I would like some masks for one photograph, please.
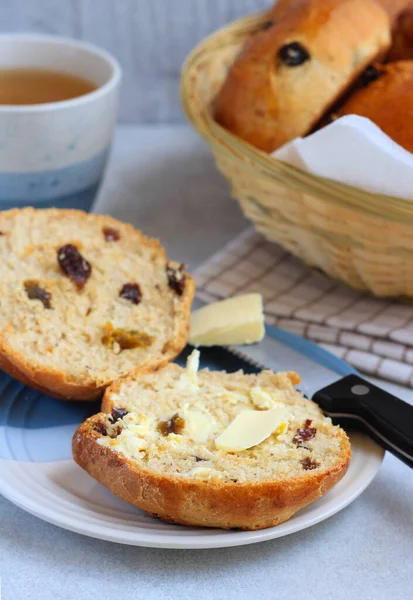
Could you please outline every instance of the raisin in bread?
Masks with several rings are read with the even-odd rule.
[[[300,380],[295,373],[273,373],[268,370],[255,375],[197,370],[197,354],[192,354],[186,370],[172,363],[152,374],[132,375],[117,382],[106,391],[103,403],[104,411],[90,418],[81,425],[73,439],[73,455],[77,463],[118,497],[166,521],[188,525],[227,528],[259,529],[276,525],[288,519],[297,511],[323,495],[345,475],[351,456],[349,441],[345,432],[323,415],[317,405],[303,397],[293,386]],[[244,423],[241,439],[228,445],[229,432],[241,418]],[[261,427],[271,423],[268,431],[251,441],[251,435],[257,435],[257,420]],[[278,421],[270,423],[275,414]]]
[[[390,22],[385,10],[373,0],[300,0],[292,4],[291,10],[284,9],[269,27],[266,20],[262,31],[252,37],[236,60],[215,100],[214,109],[217,122],[238,136],[260,149],[271,152],[293,138],[307,134],[323,115],[350,86],[357,77],[376,57],[385,53],[390,45]]]
[[[131,226],[107,216],[94,215],[72,210],[38,210],[28,208],[0,213],[0,367],[21,381],[50,395],[79,400],[99,398],[107,386],[120,376],[133,370],[144,371],[154,369],[174,358],[186,344],[194,283],[181,266],[169,262],[159,242],[147,238]]]
[[[356,91],[336,112],[337,116],[353,114],[369,118],[396,142],[409,151],[413,153],[413,104],[411,91],[413,87],[413,61],[399,61],[382,66],[375,66],[376,73],[374,77],[365,85]]]

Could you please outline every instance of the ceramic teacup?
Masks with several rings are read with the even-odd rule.
[[[48,207],[90,209],[99,186],[106,163],[115,125],[121,71],[117,61],[106,52],[89,44],[55,36],[22,34],[1,34],[0,39],[0,69],[42,69],[73,74],[88,80],[97,87],[92,92],[67,100],[44,104],[22,105],[0,105],[0,209],[30,205],[37,208]]]

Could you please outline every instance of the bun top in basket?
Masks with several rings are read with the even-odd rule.
[[[282,10],[279,18],[252,37],[236,60],[215,100],[215,115],[218,122],[233,133],[260,149],[271,152],[293,138],[307,134],[325,112],[377,56],[383,54],[390,46],[390,23],[386,12],[373,0],[300,0],[293,3],[290,10]]]
[[[356,91],[336,113],[339,116],[354,114],[369,118],[392,139],[407,150],[413,153],[413,98],[412,94],[413,84],[413,61],[400,61],[375,67],[374,79]]]
[[[413,60],[413,2],[410,0],[410,4],[404,11],[399,14],[394,28],[392,45],[388,57],[388,61],[391,62],[402,60]]]
[[[378,3],[385,9],[388,14],[390,18],[393,29],[397,27],[397,20],[400,15],[408,6],[412,4],[412,0],[377,0]]]
[[[74,399],[90,399],[100,397],[107,386],[120,376],[135,369],[150,370],[172,359],[183,347],[187,340],[190,307],[194,291],[194,283],[181,266],[169,262],[159,242],[147,238],[131,226],[107,216],[94,215],[72,210],[38,210],[27,208],[0,213],[0,366],[8,373],[26,383],[51,395]]]

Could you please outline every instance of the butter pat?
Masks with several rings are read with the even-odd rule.
[[[286,412],[284,408],[278,407],[270,410],[262,411],[245,410],[241,412],[215,441],[217,449],[233,452],[241,451],[250,448],[259,444],[269,437],[274,432],[278,434],[282,433],[287,428],[286,417]]]
[[[251,344],[259,341],[265,336],[262,296],[258,294],[245,294],[207,305],[192,313],[191,318],[190,343],[195,346],[232,345]]]
[[[190,474],[190,476],[196,479],[199,479],[213,481],[219,481],[224,478],[222,473],[216,470],[210,468],[204,467],[199,467],[194,469]]]
[[[198,350],[194,350],[188,358],[186,366],[186,372],[188,377],[193,383],[197,383],[197,373],[199,369],[200,357],[200,353]]]
[[[200,357],[200,352],[194,349],[187,359],[186,367],[180,378],[178,383],[178,387],[183,388],[191,388],[195,391],[198,387],[198,379],[197,374],[199,369]]]
[[[216,422],[213,417],[200,411],[188,410],[184,410],[179,412],[185,422],[185,425],[183,434],[191,439],[195,442],[203,444],[207,443],[208,437],[216,430]]]
[[[253,387],[250,391],[251,398],[255,406],[260,409],[267,410],[276,407],[277,403],[276,399],[271,396],[268,392],[259,387]]]

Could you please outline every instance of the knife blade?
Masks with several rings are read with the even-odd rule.
[[[340,374],[309,358],[290,347],[282,343],[267,335],[262,341],[254,345],[236,346],[229,346],[227,349],[245,360],[252,362],[254,365],[262,369],[269,369],[273,371],[296,371],[300,376],[302,380],[298,387],[308,398],[312,398],[317,391],[341,379]]]
[[[274,371],[297,371],[302,380],[298,387],[307,397],[312,398],[315,392],[323,387],[331,384],[340,379],[342,375],[333,370],[331,370],[315,360],[312,360],[296,350],[266,335],[262,341],[256,344],[251,345],[233,346],[225,346],[226,350],[232,353],[261,370],[266,369]],[[193,303],[192,309],[196,310],[204,306],[208,303],[196,296]]]

